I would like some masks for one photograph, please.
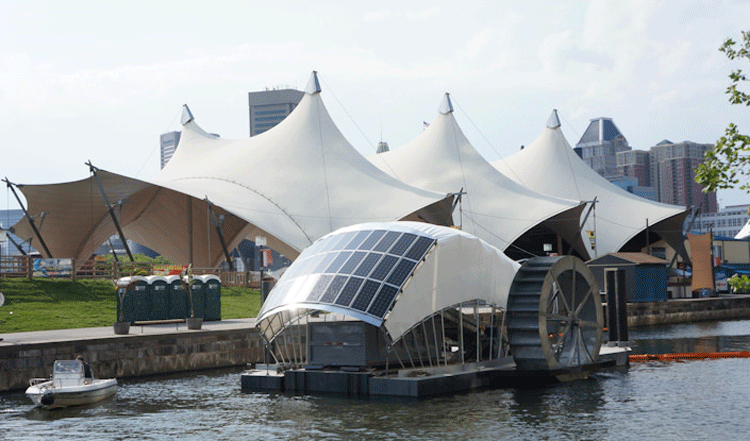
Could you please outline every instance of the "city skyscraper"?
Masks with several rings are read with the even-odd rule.
[[[163,169],[168,162],[170,160],[176,149],[180,139],[181,133],[180,131],[173,131],[160,135],[160,148],[161,156],[160,168]]]
[[[606,178],[617,176],[617,165],[616,154],[620,152],[632,150],[626,139],[614,123],[611,118],[600,117],[592,120],[581,138],[574,149],[587,165]]]
[[[250,137],[264,132],[271,128],[280,122],[293,111],[304,95],[303,91],[292,89],[274,89],[270,90],[248,92],[249,115]]]
[[[717,212],[717,202],[716,193],[703,193],[703,187],[695,182],[695,168],[704,162],[705,152],[713,148],[713,144],[702,144],[686,141],[675,143],[667,140],[663,140],[651,148],[649,153],[650,157],[651,179],[652,185],[658,189],[659,200],[664,203],[688,207],[703,205],[703,212]]]

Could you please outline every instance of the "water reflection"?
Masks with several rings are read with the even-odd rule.
[[[506,439],[714,439],[718,437],[744,439],[750,428],[750,421],[746,417],[746,398],[750,393],[750,359],[728,359],[684,362],[635,363],[628,368],[605,370],[587,380],[535,388],[511,388],[420,400],[364,399],[255,393],[245,393],[240,390],[238,370],[225,370],[121,381],[115,398],[93,406],[50,411],[34,409],[23,393],[0,394],[0,439],[84,438],[102,440],[127,439],[177,439],[186,440],[227,439],[404,440],[456,439],[469,440]],[[750,345],[750,320],[633,330],[631,335],[639,349],[651,353],[696,350],[747,350]]]

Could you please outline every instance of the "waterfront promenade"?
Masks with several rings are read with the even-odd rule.
[[[250,362],[260,361],[263,354],[261,340],[255,326],[255,318],[204,322],[201,330],[188,330],[185,323],[132,325],[128,335],[116,335],[112,326],[104,327],[0,334],[0,391],[17,390],[27,387],[29,378],[50,376],[53,362],[58,359],[71,359],[81,354],[89,361],[97,377],[104,378],[119,377],[134,377],[226,367],[243,366]]]
[[[0,391],[25,389],[29,378],[49,376],[53,361],[82,355],[91,363],[98,377],[136,377],[243,365],[263,361],[262,341],[255,326],[255,318],[246,318],[204,322],[201,330],[188,330],[185,323],[132,325],[128,335],[115,335],[112,326],[102,327],[0,334]],[[750,295],[725,295],[719,297],[696,299],[680,299],[661,302],[628,304],[628,323],[632,327],[704,321],[750,318]]]

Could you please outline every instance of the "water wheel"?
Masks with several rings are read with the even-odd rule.
[[[507,326],[509,342],[518,370],[548,371],[562,381],[587,376],[585,367],[597,363],[602,342],[603,314],[598,286],[592,273],[580,259],[572,256],[531,258],[521,266],[515,277],[509,293]]]

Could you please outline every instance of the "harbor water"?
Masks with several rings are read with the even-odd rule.
[[[413,440],[446,439],[462,440],[525,439],[615,440],[630,439],[690,440],[744,439],[750,431],[748,400],[750,396],[750,359],[713,359],[709,360],[635,363],[626,368],[613,368],[598,373],[588,380],[535,388],[490,390],[421,400],[367,399],[249,393],[240,391],[239,370],[208,371],[171,376],[121,380],[116,397],[97,405],[50,411],[34,408],[22,392],[0,394],[0,439],[27,440],[45,439],[148,440],[176,439],[185,440],[280,440],[303,439],[326,440]],[[750,351],[750,320],[630,329],[635,353]]]

